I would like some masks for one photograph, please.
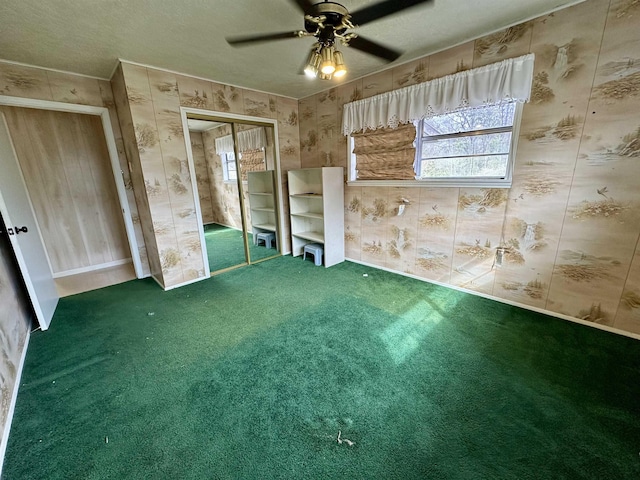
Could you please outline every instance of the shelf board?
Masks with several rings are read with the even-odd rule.
[[[302,212],[298,213],[291,213],[291,216],[302,217],[306,218],[323,219],[323,214],[314,212]]]
[[[263,196],[272,196],[273,194],[273,192],[250,192],[250,195]]]
[[[304,239],[319,243],[324,243],[324,236],[322,232],[312,231],[307,231],[303,232],[296,232],[292,233],[293,236]]]
[[[314,198],[321,199],[323,195],[319,193],[302,193],[298,194],[291,194],[290,197],[297,198]]]
[[[251,208],[251,211],[266,212],[274,213],[275,211],[275,209],[271,207],[254,207],[256,208]]]
[[[253,224],[253,227],[271,231],[275,232],[276,230],[276,226],[273,224]]]

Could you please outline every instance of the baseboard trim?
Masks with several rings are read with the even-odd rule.
[[[165,291],[168,291],[176,288],[181,287],[195,283],[210,278],[210,276],[202,276],[204,277],[200,277],[174,285],[166,287],[163,287]]]
[[[31,332],[27,330],[27,332],[20,360],[16,373],[16,377],[9,409],[7,415],[7,419],[4,428],[2,439],[0,443],[0,478],[2,478],[2,472],[6,450],[7,448],[9,436],[17,399],[23,369],[26,358],[26,353],[28,348]]]
[[[345,260],[350,262],[404,276],[424,282],[433,284],[472,295],[477,296],[509,305],[561,319],[613,333],[629,337],[640,341],[640,334],[636,334],[604,325],[598,324],[567,315],[505,299],[491,295],[436,281],[428,279],[411,274],[383,267],[358,260],[347,258]]]
[[[110,262],[74,269],[53,273],[53,278],[60,278],[68,276],[100,270],[113,267],[127,264],[133,261],[131,258],[127,258]]]

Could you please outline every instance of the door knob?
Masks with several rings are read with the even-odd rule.
[[[28,228],[25,226],[20,227],[16,226],[15,227],[15,233],[18,234],[21,232],[26,233],[28,232]]]

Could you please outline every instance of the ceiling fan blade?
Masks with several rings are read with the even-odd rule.
[[[380,44],[358,36],[348,41],[348,46],[389,61],[394,61],[403,53],[384,46]]]
[[[313,13],[313,2],[309,0],[291,0],[293,1],[297,4],[304,14],[308,15]]]
[[[401,11],[407,8],[424,3],[429,3],[434,0],[385,0],[378,3],[361,9],[351,13],[351,22],[355,25],[360,26],[364,24],[381,18]]]
[[[226,38],[227,43],[233,46],[240,46],[253,43],[258,43],[268,41],[284,39],[298,38],[302,35],[300,31],[294,31],[292,32],[285,32],[269,34],[251,35],[234,37],[230,37]]]

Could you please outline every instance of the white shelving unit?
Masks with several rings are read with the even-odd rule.
[[[274,179],[273,170],[268,171],[260,171],[248,172],[248,183],[249,205],[251,213],[252,234],[253,234],[255,244],[255,237],[258,233],[265,232],[275,232],[278,239],[276,224],[277,224],[276,205],[274,186]]]
[[[344,261],[344,172],[342,167],[323,167],[292,170],[288,171],[288,176],[290,211],[292,244],[292,256],[299,256],[303,254],[304,245],[311,243],[324,244],[323,264],[328,267]]]

